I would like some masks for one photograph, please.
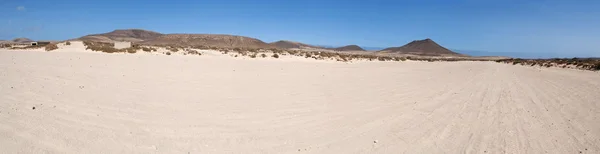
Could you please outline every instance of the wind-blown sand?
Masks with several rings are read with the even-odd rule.
[[[45,52],[1,51],[0,56],[0,148],[2,153],[247,153],[581,153],[600,153],[600,73],[596,72],[553,68],[544,69],[487,62],[363,62],[347,63],[323,61],[272,59],[246,59],[225,57],[140,54],[111,54],[84,52]]]

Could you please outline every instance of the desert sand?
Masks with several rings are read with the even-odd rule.
[[[54,52],[14,51],[0,51],[0,153],[562,153],[600,153],[600,72],[552,68],[540,68],[510,65],[492,62],[359,62],[348,63],[328,61],[262,58],[252,59],[206,54],[199,56],[148,54],[112,54],[67,50]]]

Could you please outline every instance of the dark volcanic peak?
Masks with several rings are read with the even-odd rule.
[[[239,48],[269,48],[270,46],[266,43],[258,39],[254,38],[233,35],[215,34],[165,34],[151,40],[141,42],[142,44],[157,45],[167,45],[190,46],[203,46],[216,47]]]
[[[33,40],[26,38],[15,38],[17,39],[13,39],[12,42],[19,43],[24,43],[33,42]]]
[[[409,54],[421,55],[432,56],[442,56],[446,55],[455,56],[461,56],[461,54],[452,51],[438,44],[434,41],[428,38],[427,39],[421,40],[416,40],[409,43],[403,46],[399,47],[395,47],[387,48],[380,51],[383,52],[394,53]]]
[[[359,46],[355,45],[349,45],[345,46],[336,48],[333,48],[333,50],[338,51],[365,51],[364,49]]]

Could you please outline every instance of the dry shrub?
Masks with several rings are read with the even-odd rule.
[[[243,56],[247,56],[248,54],[248,52],[244,51],[240,51],[239,53]]]
[[[274,58],[279,58],[279,55],[276,53],[275,53],[271,56]]]
[[[12,47],[9,49],[38,49],[46,46],[26,46],[24,47]]]
[[[266,58],[267,57],[266,54],[262,53],[260,56],[263,58]]]
[[[378,57],[376,58],[380,61],[390,61],[393,59],[390,57]]]
[[[146,52],[158,51],[157,50],[156,48],[148,47],[142,47],[141,49]]]
[[[291,55],[295,55],[299,52],[294,50],[288,50],[290,51],[285,51],[287,52]]]
[[[347,62],[349,58],[349,56],[348,55],[340,54],[339,56],[342,61]]]
[[[71,42],[68,41],[64,44],[67,45],[71,45]]]
[[[10,44],[1,44],[0,48],[10,48],[13,46]]]
[[[111,53],[120,52],[119,50],[114,48],[114,44],[110,43],[98,42],[93,42],[85,41],[83,42],[86,47],[86,50],[98,51],[107,53]]]
[[[47,45],[46,44],[45,49],[46,51],[50,51],[58,49],[58,46],[55,44],[52,43]]]
[[[210,49],[210,47],[202,45],[198,45],[194,46],[190,46],[190,48],[197,49],[202,49],[202,50],[206,49]]]
[[[599,71],[600,69],[600,62],[596,63],[592,68],[594,70]]]
[[[178,48],[174,47],[169,47],[166,49],[173,52],[177,52],[180,50]]]
[[[188,54],[199,55],[203,55],[199,52],[195,50],[187,49],[186,49],[186,50]]]
[[[171,53],[170,52],[166,52],[166,55],[171,55]]]
[[[132,47],[130,48],[125,48],[124,50],[128,53],[136,53],[137,52],[137,48]]]
[[[140,49],[144,49],[137,46],[133,46],[129,48],[119,49],[114,48],[114,44],[113,43],[95,42],[89,42],[85,41],[83,42],[87,49],[94,51],[98,51],[108,53],[135,53]]]
[[[598,58],[582,58],[562,59],[558,58],[548,59],[521,59],[517,58],[515,59],[508,59],[496,60],[496,62],[501,63],[514,64],[512,65],[520,64],[526,66],[533,66],[538,65],[541,67],[559,67],[568,68],[567,66],[571,65],[572,66],[574,65],[576,69],[591,70],[599,70],[600,68],[600,59]]]
[[[309,52],[305,53],[305,58],[309,58],[312,57],[311,53],[307,53]]]
[[[248,56],[251,58],[256,58],[257,54],[255,53]]]
[[[278,54],[282,54],[283,52],[283,51],[275,48],[271,48],[273,49],[270,49],[273,53]]]

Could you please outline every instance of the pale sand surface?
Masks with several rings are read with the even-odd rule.
[[[600,153],[600,73],[596,72],[552,68],[546,69],[486,62],[365,62],[346,63],[326,61],[233,58],[226,56],[195,56],[147,54],[110,54],[86,52],[44,52],[0,51],[0,153],[267,153],[581,153]]]

